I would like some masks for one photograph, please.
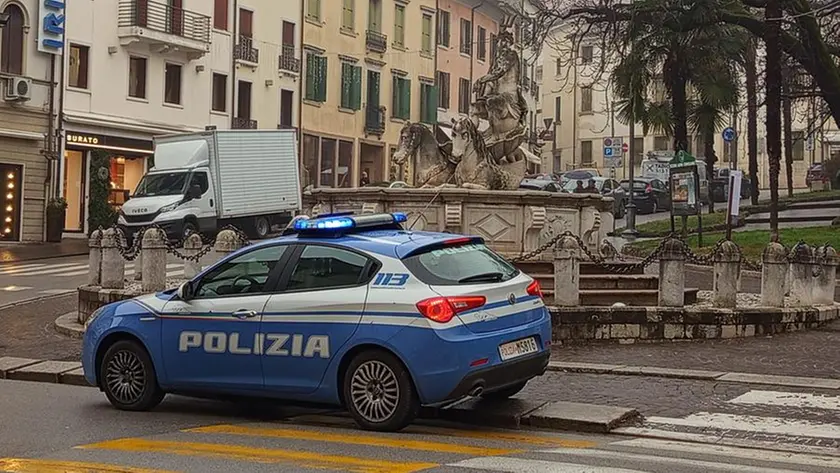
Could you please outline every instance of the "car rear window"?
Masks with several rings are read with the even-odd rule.
[[[436,285],[481,284],[506,281],[516,277],[519,273],[518,269],[484,244],[468,243],[436,248],[411,256],[404,261],[407,268],[421,281],[427,284]]]

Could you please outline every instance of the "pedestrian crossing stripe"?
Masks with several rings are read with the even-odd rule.
[[[729,401],[734,404],[757,405],[763,405],[785,407],[791,407],[840,411],[840,397],[818,394],[754,390],[748,392]]]
[[[47,460],[38,459],[0,458],[0,472],[21,473],[175,473],[166,470],[162,470],[130,467],[98,463],[71,461]]]
[[[650,424],[664,424],[677,426],[707,428],[719,430],[730,430],[754,432],[795,437],[807,437],[833,439],[840,439],[840,427],[832,424],[813,422],[807,420],[758,416],[717,413],[700,412],[682,418],[648,417],[645,421]]]
[[[11,267],[8,269],[0,269],[0,276],[15,276],[19,277],[42,276],[65,277],[75,277],[89,275],[89,264],[85,262],[81,263],[76,263],[68,263],[55,265],[39,264],[16,266]],[[184,263],[169,263],[166,265],[167,273],[167,278],[184,274]],[[134,275],[136,265],[132,262],[125,265],[125,276]]]

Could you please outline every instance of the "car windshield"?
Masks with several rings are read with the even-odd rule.
[[[567,181],[563,186],[563,189],[569,192],[574,192],[577,187],[577,182],[580,181],[583,188],[587,188],[589,184],[589,179],[575,179]],[[600,192],[603,186],[604,181],[596,180],[595,179],[594,184],[598,192]]]
[[[435,249],[412,256],[405,260],[405,264],[418,279],[427,284],[434,285],[444,285],[493,283],[507,281],[519,274],[519,270],[500,256],[483,244],[469,243]]]
[[[143,177],[135,190],[134,197],[143,197],[160,196],[177,195],[185,193],[186,182],[189,172],[164,172],[160,173],[147,174]]]
[[[644,191],[649,184],[649,182],[636,180],[634,178],[634,191]],[[629,190],[629,180],[623,180],[620,184],[624,190]]]

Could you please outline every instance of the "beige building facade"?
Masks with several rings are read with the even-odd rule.
[[[437,116],[437,96],[435,92],[435,32],[436,0],[304,0],[302,101],[301,110],[301,176],[303,188],[324,187],[356,187],[364,184],[401,178],[404,170],[392,169],[389,159],[396,147],[402,127],[409,122],[435,123]]]
[[[1,0],[0,5],[2,20],[0,27],[0,128],[0,220],[0,244],[11,242],[43,242],[45,237],[45,210],[51,194],[47,184],[55,170],[55,140],[49,139],[55,128],[55,115],[59,112],[55,90],[56,78],[51,75],[51,63],[61,48],[46,49],[40,46],[46,37],[38,33],[44,28],[38,24],[42,17],[51,14],[37,0]]]

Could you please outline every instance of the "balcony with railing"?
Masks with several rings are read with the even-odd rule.
[[[119,0],[117,24],[120,43],[125,46],[135,43],[142,43],[147,45],[153,53],[162,53],[172,51],[184,52],[191,60],[200,58],[209,52],[211,41],[211,17],[202,14],[172,6],[165,2],[150,0]]]
[[[232,129],[257,129],[258,125],[257,121],[249,118],[239,117],[234,117],[232,123]]]
[[[296,74],[300,74],[301,64],[301,59],[297,58],[295,48],[293,45],[282,45],[281,54],[279,57],[279,70],[283,72],[287,72]]]
[[[365,133],[367,134],[380,136],[384,134],[385,128],[386,108],[383,106],[372,106],[368,105],[365,110]]]
[[[259,50],[254,45],[253,38],[241,35],[240,34],[238,44],[234,45],[233,55],[235,60],[241,62],[253,65],[257,65],[259,62]]]
[[[387,50],[387,36],[379,32],[368,30],[366,32],[366,46],[368,50],[373,52],[380,53],[385,53]]]

